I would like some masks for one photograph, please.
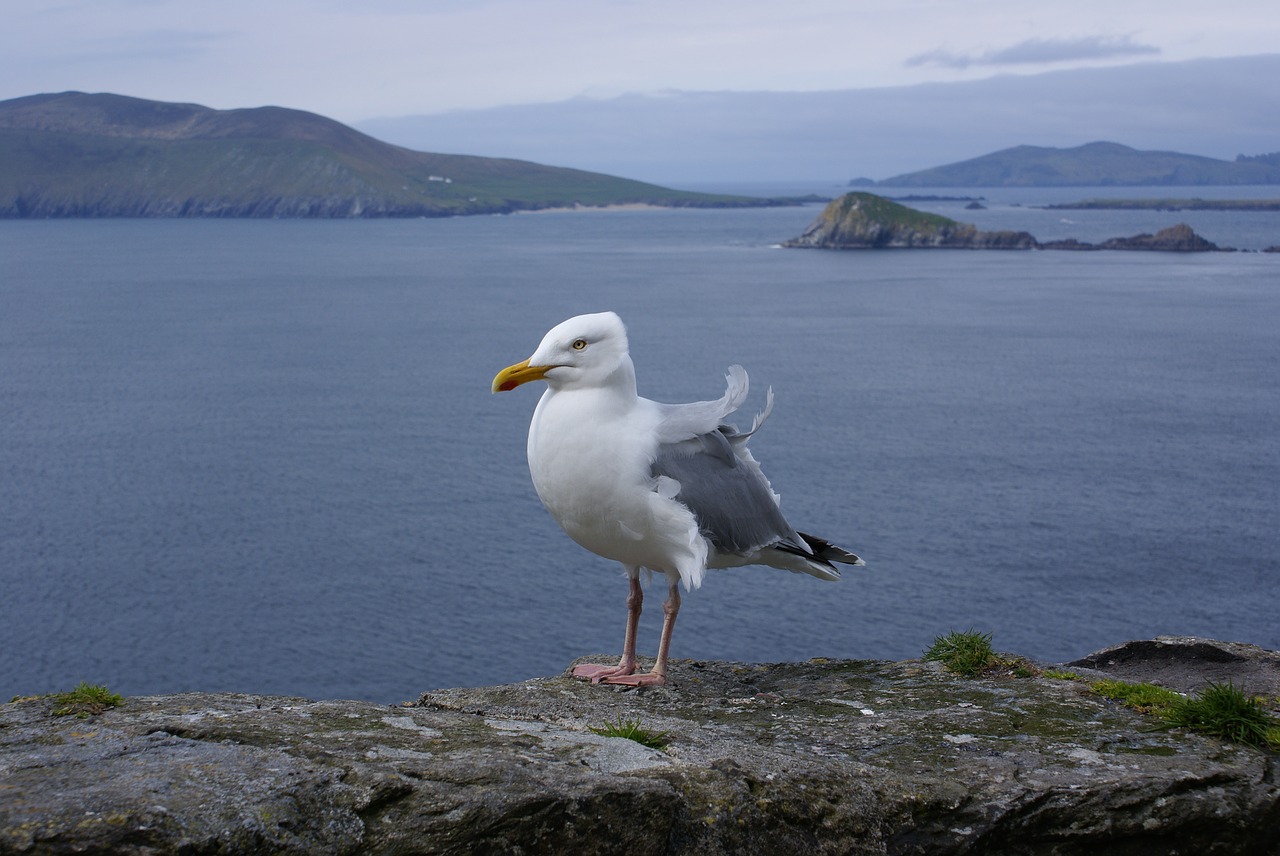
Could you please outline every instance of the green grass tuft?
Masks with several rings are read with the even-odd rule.
[[[943,228],[953,228],[965,225],[944,216],[918,210],[878,195],[860,191],[854,191],[843,196],[831,210],[838,213],[839,218],[847,219],[856,207],[861,218],[877,223],[887,223],[899,225],[926,232],[934,232]]]
[[[99,714],[110,708],[123,704],[123,698],[119,694],[111,693],[105,686],[93,685],[81,681],[73,690],[53,695],[55,705],[52,712],[56,716],[74,715],[82,719],[92,715]]]
[[[641,724],[639,719],[624,720],[620,714],[616,723],[607,723],[598,727],[591,727],[589,730],[596,734],[608,737],[618,737],[632,740],[646,747],[656,749],[663,749],[670,743],[669,732],[665,731],[659,732],[644,728]]]
[[[1195,731],[1239,743],[1280,752],[1280,722],[1266,712],[1260,699],[1248,696],[1230,683],[1223,684],[1211,683],[1200,693],[1192,698],[1180,698],[1163,713],[1166,722],[1173,727],[1185,727]]]
[[[1261,698],[1250,697],[1230,683],[1224,684],[1211,683],[1197,695],[1190,697],[1147,683],[1132,683],[1109,679],[1092,682],[1090,689],[1095,693],[1144,713],[1159,717],[1167,727],[1180,727],[1203,734],[1272,751],[1280,751],[1280,721],[1268,714]]]
[[[979,676],[995,678],[1007,677],[1028,678],[1041,674],[1040,668],[1024,658],[1002,655],[995,652],[991,644],[992,635],[971,630],[964,632],[952,632],[944,636],[936,637],[932,645],[924,653],[924,659],[942,662],[950,670],[963,676],[972,677]]]
[[[1092,683],[1089,688],[1097,694],[1125,705],[1143,713],[1162,715],[1176,703],[1183,701],[1183,697],[1176,692],[1148,683],[1132,683],[1110,679],[1103,679]]]
[[[996,661],[996,656],[991,644],[992,634],[979,633],[971,630],[964,632],[952,632],[943,636],[936,637],[932,645],[924,653],[924,659],[941,662],[951,671],[967,676],[974,676],[990,668]]]
[[[1043,677],[1058,680],[1077,681],[1081,680],[1081,676],[1077,673],[1067,670],[1051,669],[1047,669],[1042,672]]]

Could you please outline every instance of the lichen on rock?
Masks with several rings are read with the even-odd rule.
[[[1153,730],[1143,716],[1091,693],[1079,682],[1041,677],[962,677],[933,662],[817,661],[774,665],[675,661],[668,686],[635,690],[590,685],[564,675],[497,687],[441,690],[400,706],[214,693],[133,698],[88,720],[52,716],[51,699],[27,699],[0,707],[0,853],[282,853],[761,853],[1187,852],[1274,853],[1280,838],[1280,796],[1276,755],[1176,730]],[[619,718],[669,735],[664,751],[591,730]],[[1123,658],[1125,669],[1141,671],[1134,657],[1102,657],[1078,668],[1087,671]]]

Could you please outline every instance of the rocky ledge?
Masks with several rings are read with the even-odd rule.
[[[942,216],[919,211],[870,193],[854,192],[831,202],[800,237],[782,243],[784,247],[835,249],[904,249],[927,248],[960,249],[1132,250],[1175,252],[1233,251],[1218,246],[1197,235],[1187,224],[1178,224],[1155,233],[1109,239],[1097,245],[1070,239],[1040,243],[1028,232],[1001,231],[987,232]]]
[[[588,685],[560,675],[507,686],[434,692],[400,706],[217,693],[136,698],[87,719],[53,715],[50,699],[27,699],[0,706],[0,853],[573,853],[577,854],[878,853],[1280,853],[1280,784],[1275,754],[1175,730],[1155,730],[1151,719],[1093,695],[1081,681],[1036,677],[963,678],[932,662],[820,661],[771,665],[676,661],[668,687],[631,690]],[[1071,667],[1138,678],[1156,676],[1169,687],[1192,691],[1210,680],[1246,681],[1253,692],[1280,693],[1280,655],[1250,646],[1167,637],[1101,651]],[[622,721],[669,734],[664,750],[594,733],[592,728]]]

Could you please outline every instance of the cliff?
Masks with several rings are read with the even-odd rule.
[[[981,232],[974,227],[941,216],[918,211],[876,195],[864,192],[852,192],[831,202],[800,237],[784,242],[785,247],[852,249],[907,248],[1028,249],[1036,247],[1036,240],[1027,232]]]
[[[50,698],[22,699],[0,707],[0,853],[516,853],[635,854],[992,853],[1131,854],[1155,852],[1280,854],[1280,771],[1275,754],[1173,729],[1155,730],[1151,719],[1095,695],[1080,681],[1041,676],[959,677],[936,662],[820,661],[772,665],[675,661],[668,687],[633,690],[593,686],[561,676],[506,686],[433,692],[400,706],[217,693],[132,698],[115,708],[81,718],[54,715]],[[1194,690],[1208,679],[1244,681],[1264,692],[1280,693],[1280,655],[1253,647],[1186,638],[1163,638],[1108,649],[1071,667],[1084,674],[1157,677],[1169,687]],[[665,749],[592,732],[593,727],[633,722],[668,735]]]
[[[1230,251],[1204,239],[1183,223],[1149,234],[1110,239],[1097,245],[1071,239],[1041,243],[1028,233],[1008,231],[984,232],[971,225],[958,222],[942,216],[919,211],[867,192],[852,192],[832,201],[799,237],[782,243],[784,247],[835,249],[970,249],[1135,250],[1183,252]]]
[[[612,176],[515,160],[418,152],[385,143],[322,116],[278,107],[226,110],[102,94],[71,92],[0,101],[0,218],[105,217],[423,217],[505,212],[552,207],[638,203],[672,206],[766,205],[767,201],[678,191]]]

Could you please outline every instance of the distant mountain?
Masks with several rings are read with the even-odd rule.
[[[398,217],[488,213],[563,206],[641,203],[676,206],[762,204],[758,201],[683,192],[601,174],[508,159],[425,153],[387,144],[332,120],[310,113],[276,107],[219,111],[198,105],[157,102],[117,95],[68,92],[0,101],[0,217]]]
[[[876,184],[891,187],[1006,187],[1259,185],[1280,183],[1280,153],[1252,157],[1238,156],[1235,162],[1165,151],[1140,151],[1117,143],[1095,142],[1068,149],[1022,145],[961,162],[892,177]]]
[[[856,80],[832,81],[830,91],[783,92],[679,91],[625,95],[361,121],[355,126],[384,140],[416,148],[524,158],[680,186],[800,181],[829,183],[829,193],[856,175],[877,179],[973,157],[1018,144],[1071,147],[1097,140],[1114,140],[1136,148],[1181,151],[1226,159],[1280,149],[1280,87],[1265,82],[1280,80],[1280,52],[1260,56],[1145,63],[1034,74],[1005,74],[974,81],[860,89]]]

